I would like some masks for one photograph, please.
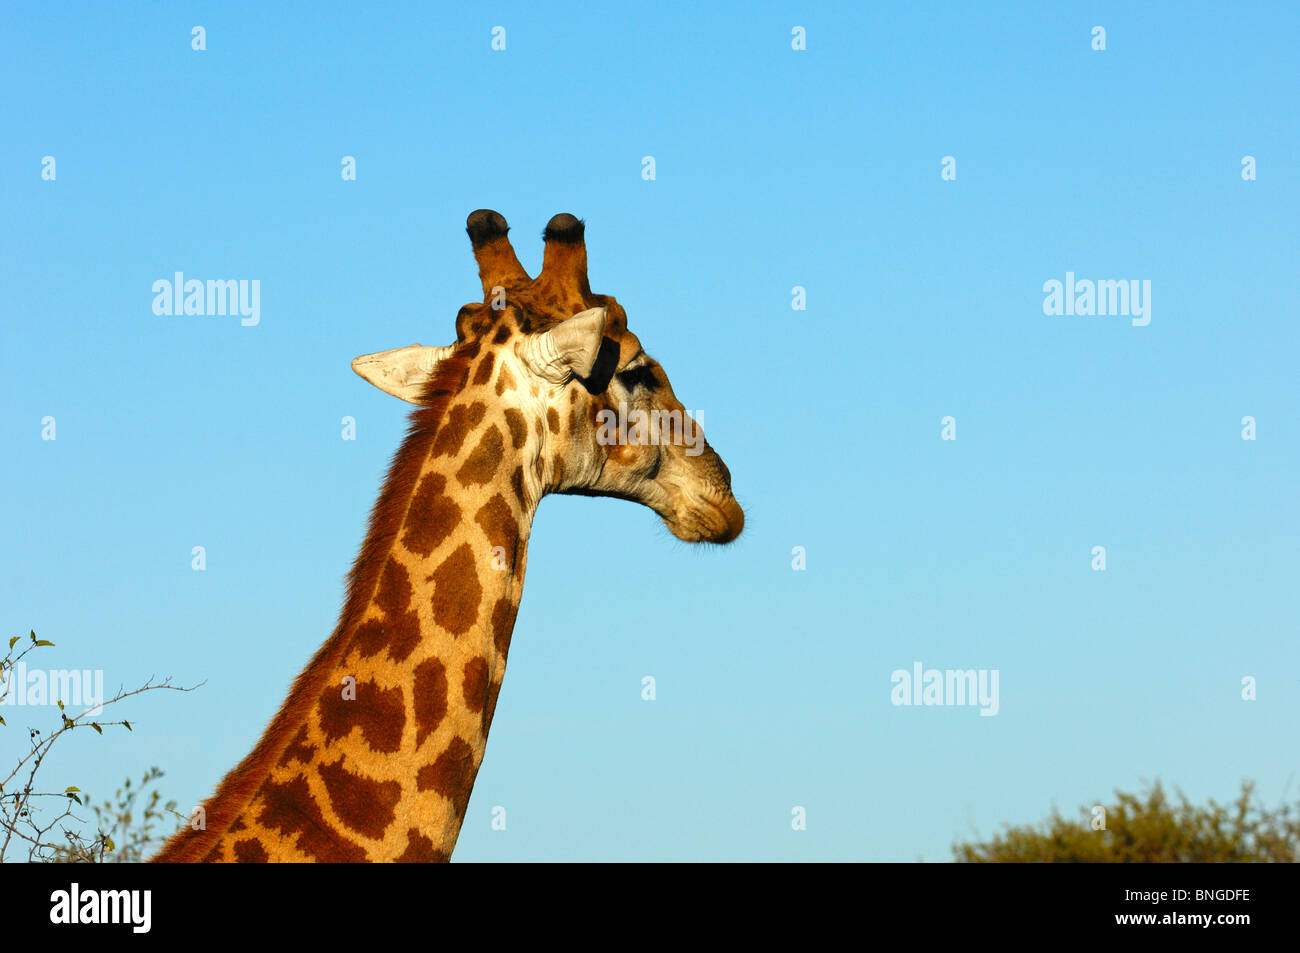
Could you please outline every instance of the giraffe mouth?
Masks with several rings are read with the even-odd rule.
[[[687,506],[672,514],[661,514],[668,529],[678,538],[686,542],[699,543],[727,544],[735,540],[743,531],[745,519],[743,510],[733,496],[727,494],[725,498],[696,497],[690,500]]]

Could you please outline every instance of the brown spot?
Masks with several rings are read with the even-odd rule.
[[[265,863],[269,861],[269,855],[261,843],[253,839],[246,839],[234,843],[233,850],[237,863]]]
[[[445,863],[451,860],[446,852],[434,848],[433,842],[428,838],[424,836],[414,827],[408,830],[408,844],[402,854],[395,858],[395,862],[402,863],[423,863],[430,862]]]
[[[521,503],[524,499],[523,470],[522,464],[515,469],[511,477],[511,486],[515,496]]]
[[[488,352],[476,368],[472,381],[473,385],[479,385],[486,384],[490,379],[494,363],[494,353]]]
[[[578,426],[579,414],[579,409],[575,406],[571,406],[568,418],[568,431],[576,431]]]
[[[554,434],[558,434],[560,430],[560,418],[554,407],[547,409],[547,421],[550,432]]]
[[[516,385],[515,379],[508,366],[503,362],[501,366],[501,370],[495,387],[495,391],[498,396],[502,395],[507,389],[513,391]]]
[[[493,719],[502,683],[499,681],[492,684],[489,688],[483,716],[484,733],[486,734],[490,729]]]
[[[386,562],[374,602],[386,615],[385,621],[370,619],[358,626],[354,633],[352,643],[364,659],[370,657],[387,646],[389,655],[393,660],[399,662],[405,659],[418,643],[420,636],[418,615],[413,611],[407,611],[412,593],[408,572],[390,555]]]
[[[410,603],[412,591],[408,573],[402,565],[390,555],[386,561],[374,603],[389,617],[406,611]]]
[[[539,440],[543,438],[545,427],[540,417],[536,417],[534,420],[535,431]]]
[[[503,658],[507,655],[518,606],[507,597],[502,597],[497,602],[492,610],[491,622],[495,647]]]
[[[264,807],[256,820],[267,829],[276,831],[287,838],[297,835],[296,844],[297,849],[321,862],[364,862],[367,858],[363,850],[328,827],[318,806],[311,794],[306,778],[300,775],[282,784],[277,784],[269,779],[264,782],[261,791]]]
[[[434,591],[431,599],[434,619],[437,624],[452,634],[458,636],[468,631],[477,618],[479,602],[482,592],[472,551],[468,543],[464,543],[445,559],[430,578],[434,584]]]
[[[576,388],[571,387],[569,390],[569,402],[571,406],[576,404],[578,396]]]
[[[472,712],[482,712],[486,699],[486,691],[488,680],[488,665],[487,660],[480,656],[469,660],[465,665],[463,673],[462,693],[465,703]]]
[[[444,475],[431,473],[422,479],[409,507],[405,521],[406,530],[402,542],[407,549],[421,556],[427,556],[444,541],[461,519],[460,509],[444,492],[446,482]]]
[[[463,404],[450,408],[439,427],[430,452],[430,456],[453,455],[458,453],[463,442],[469,431],[468,410]]]
[[[553,472],[552,485],[557,487],[563,484],[565,473],[564,461],[561,457],[557,456],[553,459]]]
[[[382,689],[372,680],[355,683],[355,699],[345,700],[343,685],[327,685],[320,695],[318,706],[322,732],[327,743],[346,737],[356,728],[360,728],[365,741],[375,751],[390,753],[398,751],[405,722],[405,708],[401,688]]]
[[[519,449],[524,445],[527,435],[527,427],[522,413],[514,408],[508,408],[504,413],[506,423],[510,433],[513,449]]]
[[[458,453],[468,433],[480,422],[486,410],[485,403],[478,401],[468,406],[458,405],[450,409],[438,430],[430,452],[430,456],[453,455]]]
[[[504,445],[500,430],[493,424],[483,434],[478,444],[457,473],[457,478],[462,485],[486,484],[495,473],[503,455]]]
[[[228,828],[228,833],[233,833],[241,831],[245,829],[247,825],[243,819],[242,815],[238,816]]]
[[[417,788],[422,791],[433,790],[450,800],[457,814],[463,815],[468,802],[475,774],[472,750],[467,742],[456,736],[433,764],[422,767],[417,774]]]
[[[510,328],[503,323],[497,330],[492,339],[493,343],[498,344],[503,343],[509,339],[511,335]]]
[[[388,622],[386,638],[389,657],[395,662],[402,662],[409,656],[421,639],[420,626],[418,615],[415,611],[410,611]]]
[[[296,760],[309,764],[316,750],[315,746],[308,743],[308,733],[305,723],[300,728],[278,761],[279,766],[287,766]],[[235,823],[230,826],[229,831],[235,832],[243,828],[243,820],[237,819]]]
[[[208,853],[201,858],[200,863],[216,863],[224,861],[224,842],[218,842]]]
[[[371,619],[358,626],[353,635],[353,644],[364,659],[372,656],[381,650],[388,643],[387,630],[383,622],[377,619]]]
[[[319,766],[319,774],[325,785],[331,805],[341,821],[351,829],[373,839],[381,838],[394,817],[394,809],[400,799],[401,785],[395,781],[380,781],[349,771],[343,767],[343,756],[335,764]]]
[[[417,728],[416,742],[418,746],[438,728],[447,711],[448,705],[448,688],[445,667],[439,658],[431,658],[418,665],[414,672],[414,712]]]
[[[519,539],[518,525],[511,508],[502,494],[497,492],[475,515],[475,521],[483,528],[491,546],[505,548],[510,555],[513,564],[514,553]]]

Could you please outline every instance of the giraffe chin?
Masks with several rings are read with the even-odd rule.
[[[693,543],[728,544],[735,540],[743,530],[745,520],[743,510],[733,497],[728,496],[724,501],[700,498],[695,499],[691,508],[672,515],[661,515],[667,528],[680,540]]]

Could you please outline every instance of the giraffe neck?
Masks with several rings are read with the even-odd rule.
[[[181,830],[157,860],[285,861],[447,860],[454,848],[482,757],[501,684],[524,577],[528,536],[538,497],[541,426],[528,428],[518,408],[501,404],[501,385],[509,371],[501,366],[494,391],[489,356],[442,373],[445,402],[415,412],[411,433],[396,457],[351,580],[350,595],[339,626],[302,674],[256,750],[228,776],[206,807],[206,832]]]

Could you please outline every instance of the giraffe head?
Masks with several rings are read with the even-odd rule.
[[[386,392],[415,404],[430,404],[468,386],[482,387],[511,435],[509,446],[523,455],[524,495],[533,506],[547,493],[611,496],[644,504],[656,512],[675,536],[689,542],[729,543],[740,534],[745,517],[732,492],[730,472],[676,396],[662,366],[645,352],[638,337],[628,329],[625,311],[612,296],[593,294],[589,288],[583,223],[570,214],[556,214],[546,226],[543,269],[534,280],[522,268],[509,241],[507,222],[497,211],[477,210],[466,221],[484,292],[484,300],[464,306],[456,317],[456,343],[445,347],[411,346],[358,357],[352,364],[357,373]],[[439,372],[449,366],[464,369],[458,376]]]

